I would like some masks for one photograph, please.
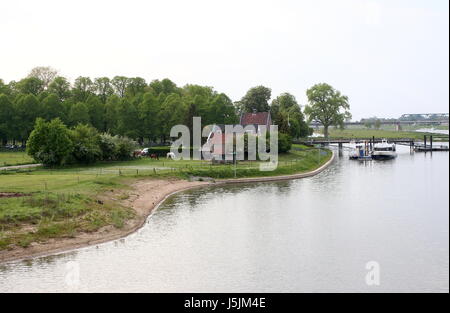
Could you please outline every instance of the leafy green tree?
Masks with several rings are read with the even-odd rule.
[[[111,81],[111,83],[114,89],[115,94],[120,97],[123,98],[125,95],[128,85],[130,81],[127,77],[123,76],[115,76]]]
[[[162,137],[162,141],[165,141],[169,134],[172,127],[176,125],[182,124],[185,122],[185,118],[187,110],[186,106],[179,95],[174,93],[175,94],[171,94],[167,97],[162,105],[161,110],[159,114],[159,118],[161,122]]]
[[[64,120],[65,114],[64,110],[65,111],[60,99],[59,98],[56,94],[50,94],[42,100],[42,103],[41,108],[42,112],[41,117],[48,121],[54,119],[58,117]]]
[[[31,94],[35,96],[39,95],[43,90],[44,92],[44,82],[39,79],[35,77],[31,77],[23,79],[16,84],[16,87],[19,92],[23,94]]]
[[[258,86],[250,89],[242,99],[240,100],[239,105],[243,111],[248,113],[256,111],[257,112],[267,112],[270,110],[269,101],[271,97],[271,89],[263,86]]]
[[[80,124],[86,124],[90,123],[90,120],[89,109],[86,103],[81,102],[77,102],[71,106],[68,116],[68,120],[69,120],[71,126],[74,126]]]
[[[77,163],[83,163],[87,164],[95,162],[102,159],[102,151],[100,145],[101,139],[100,135],[97,130],[89,125],[79,124],[70,132],[70,136],[73,144],[73,150],[72,155],[74,159]]]
[[[94,81],[95,91],[100,100],[104,103],[106,103],[107,98],[113,94],[114,94],[114,90],[110,80],[108,77],[102,77],[100,78],[96,78]]]
[[[288,134],[294,138],[301,138],[310,135],[311,131],[307,123],[299,105],[294,96],[288,93],[283,93],[272,101],[271,108],[271,113],[274,124],[278,125],[279,131],[283,133]]]
[[[11,95],[12,91],[9,85],[5,84],[3,80],[1,78],[0,81],[0,94],[9,95]]]
[[[11,118],[14,114],[14,109],[13,104],[8,97],[4,94],[0,94],[0,138],[2,142],[2,146],[6,144],[8,140],[12,138],[14,134],[14,124]]]
[[[63,101],[67,99],[71,96],[70,84],[68,80],[66,78],[62,77],[57,77],[49,84],[48,88],[48,92],[55,94],[58,97],[60,101]]]
[[[134,139],[139,137],[139,132],[138,128],[136,124],[138,121],[138,111],[135,105],[131,103],[125,99],[121,99],[117,108],[117,131],[120,135],[129,137]]]
[[[21,95],[16,99],[14,108],[15,114],[13,118],[16,126],[17,132],[16,134],[18,139],[21,139],[23,142],[26,141],[34,126],[36,118],[42,115],[41,112],[41,107],[39,102],[36,96],[32,94],[27,94],[25,95]]]
[[[332,86],[322,83],[323,84],[318,84],[307,90],[307,95],[309,103],[305,108],[305,112],[309,117],[309,121],[313,121],[320,122],[324,128],[324,135],[327,139],[329,135],[329,127],[335,125],[333,126],[343,127],[345,120],[350,119],[352,114],[349,111],[350,107],[347,96],[342,95],[340,91],[335,90]]]
[[[90,124],[98,130],[101,131],[106,131],[105,126],[105,105],[97,96],[93,95],[90,95],[86,101],[86,105],[88,109],[89,117]]]
[[[126,89],[126,95],[130,97],[133,97],[139,94],[142,94],[146,92],[146,88],[148,87],[146,82],[145,79],[138,77],[134,77],[136,78],[130,78]]]
[[[166,78],[161,81],[159,80],[155,80],[151,82],[149,86],[151,90],[153,90],[155,94],[159,96],[159,95],[163,94],[165,98],[166,97],[171,94],[181,94],[181,89],[177,87],[177,85],[170,80]]]
[[[45,122],[45,120],[38,118],[36,124],[27,142],[27,153],[37,161],[46,165],[63,165],[70,155],[73,149],[72,142],[70,138],[70,133],[66,126],[62,123],[60,119],[55,119],[50,122]]]
[[[154,142],[160,135],[160,127],[161,121],[157,118],[160,110],[160,104],[157,98],[153,92],[148,92],[144,94],[143,99],[138,105],[139,126],[140,126],[139,136],[143,139],[146,138]]]
[[[96,87],[92,81],[89,77],[84,77],[80,76],[75,80],[73,90],[72,88],[72,93],[74,98],[74,102],[82,102],[86,101],[88,97],[94,93],[96,89]]]

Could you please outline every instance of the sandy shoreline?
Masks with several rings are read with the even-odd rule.
[[[282,176],[249,178],[220,180],[213,182],[191,182],[183,180],[154,180],[150,179],[144,180],[140,180],[133,184],[129,199],[120,201],[120,203],[135,210],[137,216],[133,219],[128,221],[122,229],[118,229],[111,226],[107,226],[94,233],[80,233],[74,238],[63,238],[50,240],[44,243],[34,243],[26,248],[15,247],[13,250],[0,252],[0,263],[4,262],[21,260],[62,253],[123,238],[139,230],[145,223],[147,219],[161,203],[173,194],[187,190],[204,186],[244,183],[271,182],[297,179],[314,176],[318,174],[328,167],[334,161],[335,155],[333,151],[333,155],[329,161],[317,169],[306,173]]]

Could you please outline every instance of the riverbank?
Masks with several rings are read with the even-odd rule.
[[[307,171],[291,175],[286,175],[232,179],[223,179],[208,181],[188,181],[177,178],[166,178],[162,179],[150,178],[137,178],[129,180],[121,185],[117,184],[111,184],[108,190],[96,195],[95,203],[91,202],[91,206],[96,206],[98,210],[84,214],[82,220],[79,221],[75,233],[75,228],[71,231],[66,231],[66,227],[60,227],[63,231],[59,235],[43,237],[41,241],[35,241],[36,237],[26,238],[30,234],[36,234],[40,235],[42,226],[40,222],[34,225],[20,225],[9,232],[17,231],[15,236],[19,236],[18,244],[10,245],[5,249],[0,251],[0,262],[29,258],[63,252],[110,241],[125,237],[136,231],[143,226],[149,215],[168,197],[175,193],[208,185],[264,182],[297,179],[312,176],[318,174],[330,165],[334,158],[334,153],[330,153],[330,157],[322,159],[323,163],[317,168]],[[114,217],[109,213],[121,214],[120,227],[114,224],[114,220],[107,222],[103,220],[104,226],[91,228],[100,223],[104,217],[98,217],[99,212],[104,212],[109,219]],[[8,231],[2,230],[4,238]],[[123,209],[116,212],[117,206]],[[86,222],[85,215],[89,216]],[[63,222],[56,225],[65,225]],[[86,198],[81,200],[88,201]]]

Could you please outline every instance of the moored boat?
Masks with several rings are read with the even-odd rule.
[[[386,139],[383,139],[381,143],[374,144],[374,148],[372,154],[372,159],[377,160],[388,160],[393,159],[397,157],[396,149],[396,145],[394,144],[388,143]]]

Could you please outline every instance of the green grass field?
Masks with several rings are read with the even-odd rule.
[[[22,165],[35,163],[35,162],[31,157],[26,154],[26,152],[0,152],[0,167],[18,165]]]
[[[222,178],[235,178],[235,165],[212,165],[206,161],[176,161],[164,159],[154,160],[145,158],[125,162],[100,163],[89,166],[74,166],[55,169],[38,168],[0,172],[0,193],[21,193],[25,196],[8,198],[0,196],[0,250],[11,248],[15,245],[26,247],[33,242],[44,242],[50,238],[73,237],[79,232],[94,231],[106,225],[113,225],[118,228],[122,227],[127,219],[133,217],[133,211],[112,201],[96,202],[106,190],[126,194],[130,184],[138,179],[165,178],[171,177],[184,178],[191,176]],[[285,175],[309,171],[319,167],[331,158],[330,150],[313,149],[298,145],[294,145],[291,153],[280,155],[278,167],[274,172],[259,172],[259,161],[239,161],[236,166],[236,177],[251,177]]]

